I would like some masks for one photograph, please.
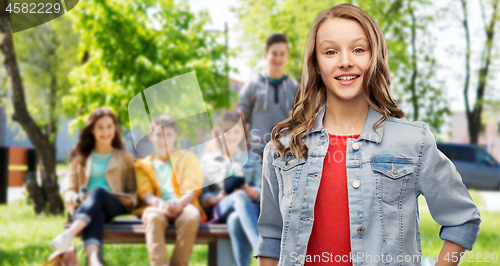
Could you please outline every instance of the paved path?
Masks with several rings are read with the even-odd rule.
[[[482,197],[483,201],[485,204],[485,206],[479,207],[480,211],[500,211],[500,191],[479,191],[480,196]],[[419,210],[422,211],[429,211],[427,206],[419,206]]]
[[[11,202],[26,198],[25,195],[27,193],[24,187],[15,187],[13,188],[8,188],[7,195],[7,202]],[[65,183],[65,172],[58,172],[58,176],[60,177],[58,181],[60,189],[61,194],[62,192],[63,186]]]
[[[479,193],[482,197],[483,201],[485,202],[486,208],[484,208],[484,209],[492,211],[500,211],[500,191],[480,191]]]

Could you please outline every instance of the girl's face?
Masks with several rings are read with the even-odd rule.
[[[316,37],[316,56],[319,68],[318,70],[325,85],[327,90],[327,94],[342,100],[350,100],[359,97],[363,97],[363,92],[362,88],[364,73],[367,68],[371,58],[369,42],[363,29],[357,21],[336,18],[325,21],[318,30]]]
[[[268,50],[264,53],[264,57],[267,62],[270,69],[271,70],[280,70],[282,71],[289,57],[288,46],[286,43],[280,42],[279,43],[275,43],[269,46]]]
[[[114,139],[115,133],[115,127],[116,127],[112,118],[108,116],[105,116],[100,118],[96,121],[92,130],[92,134],[93,134],[96,140],[96,143],[105,144],[109,144],[110,146],[113,139]]]
[[[224,126],[226,130],[224,134],[224,137],[228,146],[229,151],[230,150],[236,150],[238,146],[244,138],[244,130],[241,123],[237,123],[236,125],[232,122],[226,122]]]

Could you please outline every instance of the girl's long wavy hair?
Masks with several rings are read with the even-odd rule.
[[[391,86],[387,46],[382,32],[376,21],[367,13],[354,5],[346,4],[341,4],[325,10],[318,15],[313,24],[308,36],[305,49],[301,80],[295,99],[291,117],[276,124],[271,133],[272,146],[277,150],[281,157],[285,158],[285,154],[290,150],[298,158],[307,158],[308,149],[301,139],[308,129],[314,125],[316,114],[326,101],[326,88],[320,76],[315,70],[319,68],[316,57],[316,39],[317,31],[324,22],[330,19],[338,18],[352,20],[358,22],[364,30],[370,44],[371,58],[363,79],[363,93],[371,107],[384,116],[374,124],[373,130],[378,134],[375,129],[389,116],[400,118],[406,116],[390,95],[390,84]],[[289,147],[285,147],[279,139],[280,134],[290,133]]]
[[[114,137],[111,143],[113,147],[117,149],[124,150],[124,146],[118,129],[116,117],[112,111],[106,108],[99,108],[91,113],[88,118],[86,124],[80,133],[78,141],[71,151],[69,159],[70,163],[74,159],[78,157],[80,165],[85,165],[86,160],[91,153],[95,146],[96,141],[92,131],[94,127],[96,122],[102,117],[109,116],[113,120],[115,127],[115,132]]]

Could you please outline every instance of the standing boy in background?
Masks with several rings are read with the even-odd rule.
[[[259,156],[262,162],[262,156],[265,145],[271,138],[271,131],[275,124],[289,117],[293,106],[294,100],[298,87],[298,83],[289,76],[283,72],[285,66],[289,57],[289,46],[286,34],[274,34],[268,37],[264,54],[264,58],[267,62],[267,68],[264,72],[259,73],[242,88],[239,96],[238,111],[242,113],[249,125],[250,137],[250,151]]]

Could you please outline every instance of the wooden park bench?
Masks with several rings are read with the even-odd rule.
[[[212,266],[233,266],[233,259],[231,245],[229,235],[226,224],[202,224],[199,228],[196,240],[196,244],[208,244],[208,252],[207,265]],[[117,219],[114,222],[109,224],[105,224],[103,238],[104,244],[145,244],[145,228],[140,219],[127,220]],[[166,242],[169,243],[175,243],[176,235],[175,225],[169,225],[165,232]],[[65,224],[65,228],[69,228],[71,223],[69,222]]]

